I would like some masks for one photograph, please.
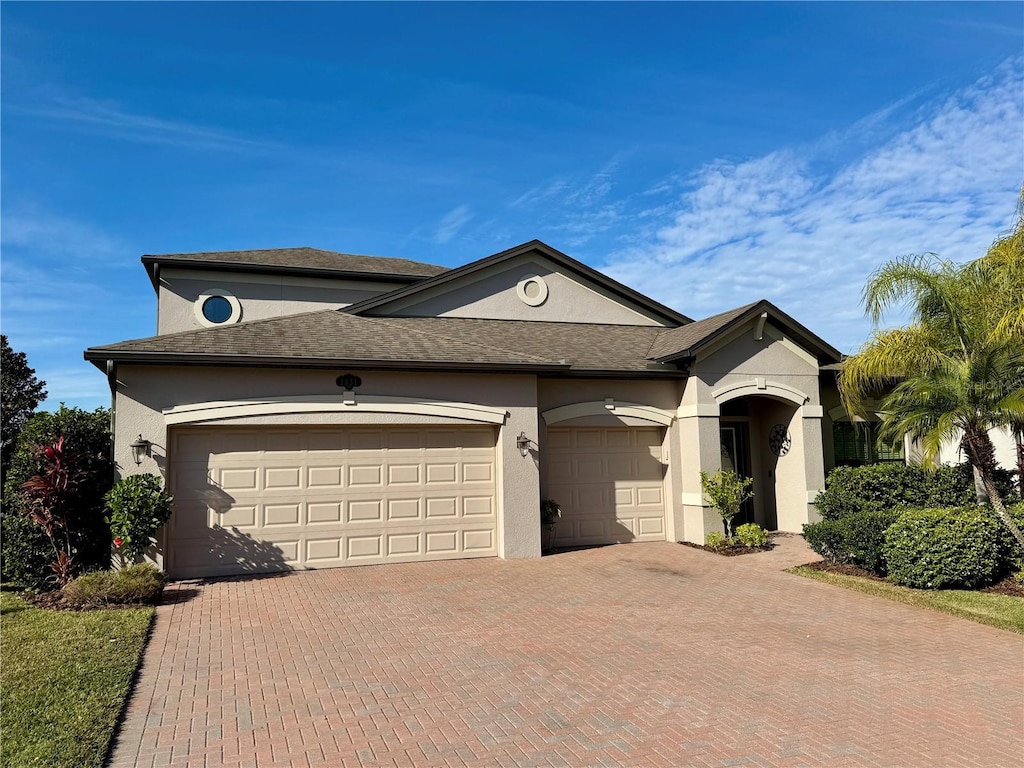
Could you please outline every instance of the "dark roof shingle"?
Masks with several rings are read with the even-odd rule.
[[[684,326],[662,331],[648,352],[648,356],[652,359],[660,360],[691,349],[724,328],[760,303],[755,302],[750,304],[720,313]]]
[[[247,359],[278,358],[299,361],[308,360],[366,361],[550,367],[561,367],[576,371],[649,371],[647,351],[663,329],[649,326],[620,326],[596,324],[533,322],[440,317],[397,318],[356,316],[339,310],[322,310],[314,312],[132,340],[85,350],[87,360],[130,357],[195,356],[197,363],[204,357]]]
[[[446,272],[448,268],[402,258],[382,257],[348,254],[306,247],[291,248],[147,255],[143,256],[143,262],[210,264],[240,265],[373,274],[430,277]]]

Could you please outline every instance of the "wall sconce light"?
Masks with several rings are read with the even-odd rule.
[[[530,439],[526,436],[525,432],[521,432],[516,439],[516,445],[523,457],[528,455],[530,447]]]
[[[132,450],[136,465],[141,465],[143,455],[149,456],[152,443],[144,438],[139,434],[138,439],[129,445]]]

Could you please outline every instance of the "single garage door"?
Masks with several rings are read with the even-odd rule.
[[[176,507],[167,528],[167,571],[180,578],[268,571],[490,556],[497,555],[495,487],[495,429],[490,427],[406,427],[298,428],[181,428],[171,432],[171,485]]]
[[[555,542],[560,546],[599,544],[635,541],[664,541],[666,531],[664,481],[666,467],[662,460],[663,429],[658,427],[608,428],[581,428],[549,428],[545,448],[548,496],[559,502],[564,514],[556,527]]]

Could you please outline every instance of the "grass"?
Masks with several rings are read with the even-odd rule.
[[[1006,630],[1024,634],[1024,598],[992,593],[961,590],[919,590],[895,585],[890,582],[828,572],[799,566],[790,570],[791,573],[903,603],[942,612]]]
[[[12,592],[0,592],[0,701],[0,765],[4,768],[29,768],[36,766],[51,768],[99,768],[103,763],[121,710],[141,656],[155,611],[151,608],[75,612],[42,610],[31,606]]]

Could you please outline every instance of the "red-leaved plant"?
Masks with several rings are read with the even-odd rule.
[[[71,541],[67,515],[72,511],[75,493],[81,481],[81,471],[77,468],[74,455],[66,451],[63,436],[53,444],[36,446],[36,452],[43,465],[42,471],[24,483],[23,488],[30,503],[28,514],[30,519],[43,530],[53,547],[55,558],[50,567],[54,572],[57,583],[62,587],[71,580],[75,551]]]

